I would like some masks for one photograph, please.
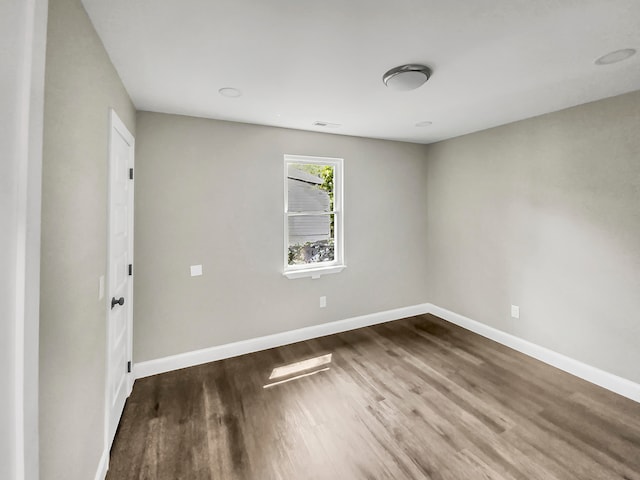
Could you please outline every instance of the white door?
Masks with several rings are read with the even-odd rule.
[[[111,109],[110,122],[109,161],[109,219],[108,242],[109,250],[108,259],[107,350],[106,435],[107,448],[110,449],[125,403],[132,386],[132,377],[130,372],[132,328],[132,311],[133,217],[133,183],[134,139],[115,112]]]

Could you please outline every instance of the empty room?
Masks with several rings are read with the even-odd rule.
[[[640,20],[638,0],[398,0],[394,1],[224,0],[3,0],[0,12],[2,56],[2,201],[0,373],[0,480],[312,480],[345,479],[640,480]]]

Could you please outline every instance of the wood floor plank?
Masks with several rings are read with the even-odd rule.
[[[640,480],[640,405],[430,315],[424,315],[298,343],[138,380],[126,406],[112,450],[107,480],[300,480],[366,480],[370,479],[431,480]]]

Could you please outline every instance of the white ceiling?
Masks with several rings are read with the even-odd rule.
[[[343,134],[426,143],[448,138],[610,96],[640,89],[640,53],[619,64],[596,66],[593,60],[611,51],[624,48],[640,49],[640,0],[101,0],[82,0],[137,109]],[[417,90],[406,92],[393,91],[383,85],[382,76],[388,69],[406,63],[423,63],[433,68],[433,77]],[[240,98],[226,98],[217,93],[221,87],[234,87],[244,92]],[[329,129],[311,126],[317,120],[343,125]],[[430,127],[417,128],[414,123],[427,120],[434,122]]]

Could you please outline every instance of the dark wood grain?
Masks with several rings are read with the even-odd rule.
[[[112,450],[107,480],[202,480],[225,479],[251,480],[422,479],[444,480],[481,479],[508,480],[640,480],[640,405],[430,315],[423,315],[138,380],[127,403]],[[332,353],[330,364],[269,380],[273,368]]]

